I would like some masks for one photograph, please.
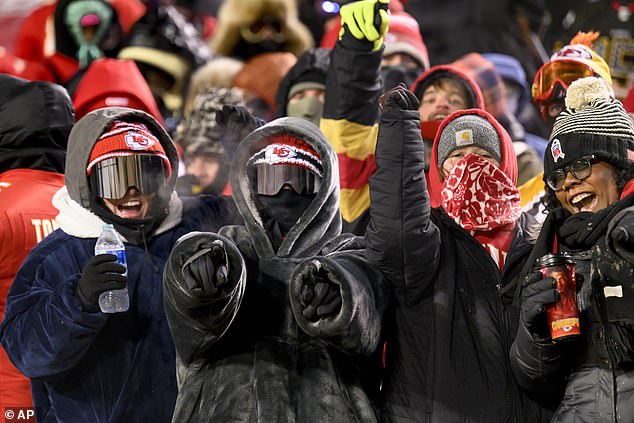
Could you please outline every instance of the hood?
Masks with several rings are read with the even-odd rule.
[[[66,90],[57,84],[41,81],[28,81],[8,75],[0,74],[0,173],[11,169],[22,168],[45,170],[60,173],[64,172],[65,155],[69,133],[74,123],[73,106]]]
[[[440,78],[446,77],[451,78],[463,84],[470,96],[468,107],[471,108],[484,109],[485,105],[483,95],[481,90],[475,81],[465,73],[450,65],[439,65],[431,68],[420,75],[413,84],[410,89],[417,97],[420,100],[424,91],[431,83]]]
[[[292,0],[225,0],[218,13],[217,26],[210,44],[212,51],[217,54],[227,56],[235,56],[234,49],[241,39],[240,28],[249,26],[257,21],[262,16],[269,15],[277,17],[283,24],[283,32],[286,37],[283,50],[298,56],[313,45],[312,35],[306,26],[299,20],[296,2]]]
[[[233,158],[231,173],[231,185],[235,202],[244,220],[258,256],[262,258],[274,256],[300,258],[317,254],[325,244],[341,233],[341,219],[339,211],[339,178],[337,156],[323,134],[315,125],[301,118],[288,117],[277,119],[255,130],[240,143]],[[251,156],[269,143],[266,138],[279,134],[289,134],[309,143],[321,157],[323,168],[321,187],[314,199],[297,222],[290,230],[276,253],[266,232],[255,204],[253,185],[246,174],[246,165]]]
[[[122,120],[143,123],[156,135],[164,149],[173,169],[178,169],[178,157],[176,147],[169,136],[158,122],[148,114],[140,110],[118,107],[110,107],[96,110],[89,113],[76,123],[71,132],[68,143],[66,162],[65,183],[70,198],[86,209],[91,210],[91,200],[93,196],[90,190],[86,173],[89,156],[96,141],[115,120]],[[168,184],[168,190],[170,194],[174,189],[177,172],[173,172]]]
[[[162,124],[163,122],[160,112],[148,85],[134,62],[129,60],[119,60],[107,58],[94,61],[89,67],[77,86],[73,98],[77,119],[81,119],[87,113],[98,108],[115,106],[132,108],[142,110],[149,114]]]
[[[428,188],[432,207],[440,207],[442,203],[441,192],[443,187],[438,166],[438,143],[442,132],[449,123],[460,116],[467,115],[478,115],[488,120],[496,130],[501,140],[501,146],[502,160],[499,168],[511,179],[514,184],[517,184],[518,170],[516,158],[512,140],[508,133],[494,117],[486,111],[478,109],[467,109],[454,112],[443,120],[438,130],[433,144],[429,169]]]
[[[55,41],[56,51],[65,55],[73,59],[77,59],[77,55],[79,46],[73,37],[71,31],[68,26],[64,21],[65,11],[71,3],[82,1],[83,0],[59,0],[55,9],[54,17]],[[118,16],[117,10],[111,4],[111,2],[104,0],[94,0],[106,5],[112,12],[112,20],[110,24],[110,30],[114,27],[122,31]],[[103,52],[106,56],[113,57],[120,46],[118,42],[113,46]],[[105,35],[102,40],[106,37]]]
[[[281,118],[287,115],[288,94],[293,86],[300,82],[317,82],[322,83],[325,87],[326,76],[330,62],[330,50],[323,48],[314,48],[307,51],[299,57],[297,61],[282,80],[279,85],[276,96],[277,112]]]

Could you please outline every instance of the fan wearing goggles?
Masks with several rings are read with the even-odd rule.
[[[171,174],[171,168],[170,163],[160,142],[144,125],[124,122],[116,122],[109,131],[103,134],[93,148],[87,169],[90,188],[92,192],[112,214],[124,219],[143,219],[149,216],[156,194],[164,187]]]
[[[275,247],[279,247],[282,240],[299,219],[315,197],[320,187],[323,169],[320,157],[310,145],[300,139],[287,135],[275,136],[275,141],[263,148],[253,155],[249,161],[248,170],[252,181],[259,213]]]
[[[571,41],[569,45],[565,46],[553,55],[550,61],[544,64],[536,73],[531,91],[532,97],[540,109],[543,121],[552,127],[556,118],[565,108],[564,102],[567,89],[572,82],[578,79],[593,76],[601,77],[608,85],[612,83],[609,66],[590,46],[594,40],[598,37],[599,33],[587,33],[579,32]]]

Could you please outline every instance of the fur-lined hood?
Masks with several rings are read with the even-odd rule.
[[[285,50],[298,56],[314,44],[311,33],[305,25],[299,20],[297,7],[294,0],[225,0],[218,13],[217,26],[213,37],[210,42],[210,46],[213,52],[220,55],[231,56],[236,45],[241,38],[240,28],[249,26],[263,16],[268,15],[274,16],[280,19],[284,26],[283,32],[287,37]]]

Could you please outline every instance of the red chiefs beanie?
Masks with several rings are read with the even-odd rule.
[[[323,173],[323,167],[318,153],[307,143],[297,138],[287,134],[273,136],[268,139],[272,142],[253,155],[248,161],[248,165],[252,166],[262,163],[273,165],[283,164],[292,165],[303,167],[321,177]]]
[[[93,166],[99,162],[112,157],[126,156],[134,154],[152,154],[157,155],[164,160],[168,173],[168,177],[171,176],[171,165],[163,147],[157,137],[152,134],[144,124],[119,121],[115,121],[108,131],[103,133],[95,144],[92,150],[87,168],[87,174],[89,174]]]

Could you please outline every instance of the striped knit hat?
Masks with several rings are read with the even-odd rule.
[[[105,132],[100,137],[94,145],[89,158],[89,162],[87,168],[87,174],[90,174],[92,168],[98,163],[109,158],[123,156],[128,156],[134,154],[152,154],[157,155],[163,159],[169,176],[171,173],[171,165],[163,147],[158,139],[144,124],[119,121],[115,121],[111,127]]]
[[[307,143],[297,138],[287,134],[281,134],[268,138],[269,144],[260,150],[251,157],[248,162],[249,166],[265,163],[270,165],[287,164],[303,167],[321,177],[323,173],[323,167],[318,153]]]
[[[544,175],[548,175],[554,169],[563,167],[569,163],[583,156],[594,155],[609,163],[620,167],[628,164],[628,150],[634,153],[634,125],[619,101],[611,98],[608,85],[603,79],[595,77],[585,77],[572,82],[566,93],[566,108],[556,119],[544,157]]]

